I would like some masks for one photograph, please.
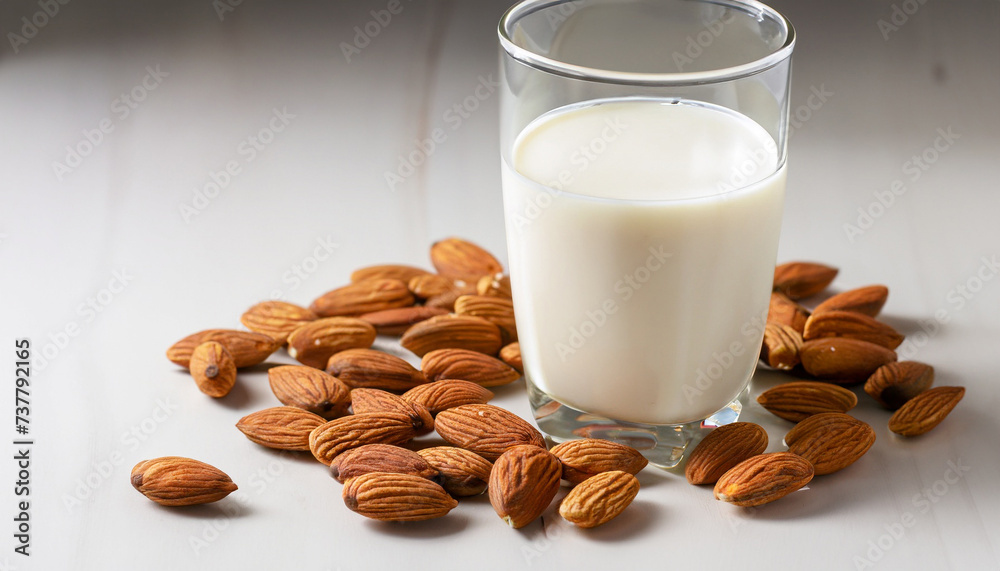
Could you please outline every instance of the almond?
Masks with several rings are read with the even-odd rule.
[[[191,355],[197,346],[210,341],[218,342],[226,348],[238,368],[248,367],[262,362],[279,348],[280,344],[271,337],[258,333],[224,329],[213,329],[202,331],[188,336],[175,343],[167,351],[168,359],[178,365],[188,368]]]
[[[149,499],[159,504],[167,506],[183,506],[210,503],[221,499],[237,489],[228,475],[211,465],[185,457],[170,456],[141,461],[131,470],[131,485]]]
[[[890,363],[881,367],[873,373],[864,386],[865,392],[889,410],[895,410],[914,397],[932,386],[934,379],[934,370],[932,366],[914,361],[903,361]]]
[[[378,265],[368,266],[355,270],[350,277],[350,281],[353,283],[377,279],[389,279],[398,280],[406,283],[413,278],[426,275],[433,275],[421,268],[407,265],[395,264],[386,264],[384,265]]]
[[[311,367],[296,365],[285,365],[272,368],[268,370],[269,383],[272,391],[279,401],[286,405],[303,409],[329,420],[347,414],[350,403],[350,390],[343,382],[324,372]]]
[[[288,406],[282,406],[265,409],[245,416],[237,422],[236,427],[253,442],[271,448],[285,450],[309,451],[309,435],[316,428],[326,422],[324,418],[300,408]]]
[[[438,471],[438,481],[452,496],[472,496],[482,494],[487,488],[493,464],[489,461],[470,451],[455,447],[447,446],[439,446],[416,451],[419,455]]]
[[[889,428],[892,432],[905,436],[915,436],[923,434],[937,426],[954,408],[963,397],[966,390],[962,387],[943,386],[926,390],[915,396],[900,407],[891,417],[889,423]]]
[[[603,524],[616,517],[628,507],[637,495],[640,487],[638,480],[630,473],[622,471],[610,471],[595,475],[581,483],[568,493],[560,505],[559,512],[562,517],[581,528],[592,528]]]
[[[456,280],[442,275],[432,274],[427,274],[411,278],[407,283],[408,288],[416,298],[424,300],[450,292],[454,291],[462,287],[467,287],[466,283],[462,281],[460,286],[456,284]],[[468,291],[465,293],[474,293],[474,291]]]
[[[791,262],[777,266],[774,275],[773,289],[784,294],[792,300],[802,299],[820,293],[831,283],[838,273],[838,269],[818,263],[808,262]]]
[[[763,340],[761,348],[761,357],[770,367],[781,370],[790,370],[796,367],[800,362],[800,352],[803,342],[801,334],[790,326],[774,322],[770,322],[765,325]]]
[[[561,478],[574,484],[578,484],[599,473],[614,471],[622,471],[631,474],[636,474],[648,464],[648,460],[637,450],[629,446],[611,441],[596,439],[577,439],[560,443],[551,449],[551,453],[561,460],[562,468]]]
[[[363,320],[347,317],[332,317],[318,320],[307,324],[293,331],[288,338],[288,354],[301,363],[319,369],[326,367],[331,355],[350,349],[370,347],[376,338],[376,332],[373,326]]]
[[[721,476],[714,488],[714,495],[716,499],[745,507],[759,506],[781,498],[801,488],[810,482],[814,475],[813,466],[806,460],[795,454],[788,452],[777,452],[754,456],[738,464]]]
[[[839,337],[806,340],[800,351],[802,365],[808,373],[819,378],[848,383],[864,381],[880,367],[888,363],[896,361],[896,353],[892,350],[876,344],[855,339]]]
[[[846,413],[857,405],[857,397],[852,391],[829,383],[809,381],[796,381],[781,384],[761,393],[757,398],[757,402],[770,412],[782,418],[796,423],[816,414],[828,412]]]
[[[329,421],[313,430],[309,438],[310,450],[320,462],[329,465],[336,456],[347,450],[368,444],[403,444],[414,437],[415,431],[411,418],[407,415],[399,413],[370,413],[368,414],[355,414]]]
[[[437,242],[432,245],[430,253],[432,263],[440,275],[464,279],[471,278],[478,280],[481,276],[502,273],[502,267],[498,260],[486,250],[477,245],[463,239],[452,237]]]
[[[350,479],[367,473],[376,472],[408,474],[431,480],[438,476],[438,471],[434,468],[423,458],[415,452],[401,447],[384,444],[368,444],[344,452],[336,457],[330,465],[331,476],[339,482],[344,483]]]
[[[889,325],[882,323],[867,315],[851,311],[834,311],[815,312],[808,320],[805,327],[803,338],[807,340],[830,337],[842,337],[856,339],[880,345],[889,349],[896,349],[905,338]]]
[[[764,452],[768,444],[767,432],[760,426],[749,422],[735,422],[714,429],[705,436],[688,457],[685,473],[688,482],[694,485],[711,484],[716,483],[722,475],[740,463]]]
[[[265,301],[252,306],[241,316],[240,320],[248,329],[271,337],[283,346],[289,334],[303,324],[316,320],[318,316],[309,309],[290,303],[282,301]]]
[[[524,371],[519,342],[513,342],[503,347],[499,354],[501,360],[522,375]]]
[[[485,275],[480,278],[476,285],[476,290],[479,295],[504,297],[508,299],[512,297],[510,277],[506,275],[498,273],[493,275]]]
[[[398,392],[403,392],[428,381],[424,374],[399,357],[380,351],[369,349],[351,349],[333,355],[328,361],[326,370],[352,388],[372,388]]]
[[[517,341],[517,335],[513,304],[511,299],[502,297],[477,295],[464,295],[457,298],[454,308],[455,313],[459,315],[469,315],[483,318],[497,325],[501,330],[504,345]]]
[[[494,397],[494,393],[479,385],[468,381],[455,379],[447,379],[414,387],[402,395],[403,399],[411,403],[418,404],[427,409],[433,416],[447,409],[468,404],[485,404]]]
[[[540,516],[547,508],[559,490],[561,469],[559,460],[544,448],[530,445],[519,445],[506,450],[495,462],[490,477],[488,490],[490,501],[499,517],[514,528],[524,527]]]
[[[545,449],[545,441],[540,432],[527,422],[511,412],[489,404],[470,404],[449,409],[439,413],[435,420],[435,429],[442,438],[450,444],[472,451],[493,462],[509,448],[520,445],[533,445]]]
[[[412,325],[438,315],[448,314],[449,309],[421,306],[408,307],[388,309],[360,315],[360,319],[367,321],[375,327],[378,334],[396,336],[401,335]]]
[[[442,517],[457,506],[458,502],[453,498],[439,485],[424,478],[410,474],[398,474],[378,472],[371,472],[351,479],[346,482],[342,495],[345,505],[353,511],[371,519],[386,521],[419,521]]]
[[[352,408],[355,414],[391,412],[405,414],[410,418],[417,435],[427,434],[433,430],[434,420],[428,409],[422,404],[405,400],[399,396],[380,389],[358,388],[351,391]]]
[[[421,369],[429,381],[438,381],[446,379],[458,379],[470,381],[484,387],[493,387],[508,384],[519,379],[520,373],[502,361],[479,352],[466,349],[440,349],[426,353],[421,362]]]
[[[789,326],[801,334],[804,330],[806,321],[810,315],[809,311],[780,292],[772,292],[769,307],[767,318],[767,323],[778,323]]]
[[[203,393],[216,398],[226,396],[234,386],[236,381],[237,370],[234,360],[221,343],[210,341],[197,346],[190,357],[189,370],[198,387]]]
[[[483,318],[464,315],[447,314],[434,317],[411,326],[401,337],[400,344],[418,356],[422,356],[431,351],[444,348],[461,348],[480,352],[489,355],[496,355],[502,345],[502,334],[497,325]]]
[[[802,457],[813,465],[815,475],[824,475],[838,471],[852,464],[867,452],[874,443],[876,436],[870,425],[849,415],[836,412],[814,414],[801,421],[787,433],[784,439],[789,451]]]
[[[883,285],[872,285],[843,292],[835,295],[822,302],[814,309],[813,313],[821,313],[829,311],[850,311],[873,317],[877,316],[886,302],[888,294],[888,288]]]
[[[348,316],[355,316],[376,311],[393,308],[410,306],[414,304],[414,298],[404,282],[394,279],[374,279],[350,284],[330,291],[315,299],[309,308],[321,317]]]

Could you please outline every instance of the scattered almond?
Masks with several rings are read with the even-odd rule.
[[[716,483],[722,475],[740,463],[764,452],[768,444],[767,432],[760,426],[749,422],[734,422],[714,429],[706,435],[689,455],[685,469],[685,476],[690,484],[699,485]]]
[[[561,472],[560,461],[543,447],[528,445],[520,445],[509,448],[495,461],[490,477],[488,490],[490,501],[499,517],[514,529],[526,526],[540,516],[549,505],[559,489]]]
[[[371,413],[367,414],[354,414],[329,421],[313,430],[309,438],[310,450],[320,462],[329,465],[337,455],[347,450],[368,444],[402,444],[413,438],[416,432],[410,416],[399,413]]]
[[[526,421],[506,410],[489,404],[471,404],[448,409],[438,414],[435,420],[435,430],[448,443],[474,452],[493,462],[508,449],[518,445],[533,445],[545,449],[545,441],[541,433]]]
[[[493,275],[485,275],[480,278],[476,285],[476,290],[479,295],[504,297],[505,298],[512,298],[510,277],[500,273]]]
[[[493,464],[489,461],[471,451],[449,446],[439,446],[416,451],[420,456],[439,472],[438,479],[439,483],[453,496],[472,496],[482,494],[487,488]]]
[[[814,314],[830,311],[849,311],[859,313],[873,318],[878,315],[885,303],[889,292],[887,287],[883,285],[873,285],[847,291],[834,295],[818,305],[814,310]]]
[[[795,381],[780,384],[760,394],[757,398],[757,402],[768,411],[784,419],[797,423],[813,415],[828,412],[846,413],[857,405],[857,397],[852,391],[829,383],[810,381]]]
[[[432,480],[438,476],[438,470],[433,467],[422,457],[415,452],[398,446],[383,444],[370,444],[348,450],[339,455],[331,462],[330,467],[331,476],[339,482],[344,483],[351,478],[373,472],[408,474]]]
[[[896,361],[896,353],[892,350],[876,344],[855,339],[839,337],[806,340],[800,351],[801,362],[807,372],[819,378],[848,383],[864,381],[868,378],[880,367],[888,363]]]
[[[428,380],[433,381],[438,381],[446,379],[458,379],[470,381],[487,388],[505,385],[518,380],[521,376],[519,372],[506,363],[488,355],[473,350],[448,348],[431,351],[422,356],[421,369]]]
[[[372,472],[358,476],[347,481],[342,493],[343,500],[349,509],[366,517],[384,521],[419,521],[442,517],[457,506],[458,502],[453,498],[439,485],[424,478],[410,474],[398,474],[379,472]]]
[[[806,324],[803,337],[807,340],[830,337],[842,337],[856,339],[880,345],[889,349],[896,349],[905,338],[889,325],[880,322],[865,314],[852,311],[831,310],[822,312],[815,312],[808,320]]]
[[[414,297],[407,287],[406,283],[396,279],[374,279],[354,283],[329,291],[313,301],[310,309],[320,317],[353,316],[393,308],[410,306],[414,304]]]
[[[270,408],[255,412],[243,417],[237,422],[236,427],[253,442],[271,448],[284,450],[309,451],[309,435],[313,430],[326,422],[324,418],[300,408],[288,406]]]
[[[772,291],[767,318],[767,323],[778,323],[789,326],[801,334],[804,330],[806,321],[810,317],[810,312],[805,308],[792,300],[782,293]]]
[[[502,348],[499,355],[501,360],[523,376],[524,369],[520,351],[519,342],[514,342],[507,345]]]
[[[881,367],[873,373],[864,386],[865,392],[886,408],[890,410],[895,410],[914,397],[932,386],[934,379],[934,368],[928,364],[912,361],[904,361],[890,363]]]
[[[293,331],[288,338],[288,354],[305,365],[320,369],[324,368],[333,354],[350,349],[370,347],[376,338],[376,332],[373,326],[360,319],[348,317],[331,317],[313,321]]]
[[[352,349],[334,354],[327,363],[326,370],[352,388],[372,388],[398,392],[405,391],[428,382],[424,374],[403,359],[384,352],[370,349]]]
[[[836,268],[817,263],[807,262],[790,262],[776,266],[773,286],[774,290],[782,293],[792,300],[802,299],[820,293],[831,283],[838,273]]]
[[[402,336],[400,344],[418,356],[422,356],[433,350],[447,348],[458,348],[476,351],[489,355],[496,355],[502,346],[502,336],[500,328],[493,323],[483,318],[466,315],[447,314],[429,318],[410,327]]]
[[[902,405],[890,418],[888,427],[892,432],[905,436],[916,436],[926,433],[942,422],[964,396],[965,389],[960,387],[943,386],[929,389],[915,396]]]
[[[427,434],[433,430],[434,420],[429,410],[422,404],[405,400],[399,396],[380,389],[358,388],[351,391],[352,410],[355,414],[391,412],[405,414],[409,417],[417,435]]]
[[[411,403],[418,404],[427,409],[433,416],[447,409],[468,404],[485,404],[493,398],[494,393],[479,385],[468,381],[456,379],[447,379],[414,387],[402,395],[403,399]]]
[[[770,322],[765,325],[763,341],[761,348],[761,357],[770,367],[781,370],[793,370],[800,362],[800,352],[803,342],[801,334],[790,326],[774,322]]]
[[[456,280],[442,275],[434,274],[427,274],[411,278],[407,283],[408,288],[415,297],[419,299],[424,300],[447,293],[466,286],[465,281],[461,282],[461,286],[456,284]],[[474,293],[474,291],[470,290],[465,293]]]
[[[477,295],[463,295],[456,299],[454,310],[456,314],[480,317],[493,323],[500,328],[504,344],[517,341],[517,333],[512,300],[504,297]]]
[[[199,389],[204,393],[215,398],[226,396],[235,385],[237,372],[236,364],[231,356],[221,343],[209,341],[197,346],[190,357],[189,370]]]
[[[447,314],[449,310],[442,308],[419,306],[406,307],[389,309],[363,314],[359,318],[371,324],[375,327],[378,334],[383,335],[398,336],[403,334],[410,326],[435,316]]]
[[[280,344],[272,338],[266,335],[258,333],[224,329],[213,329],[202,331],[188,336],[177,342],[168,349],[167,354],[168,359],[178,365],[188,368],[191,355],[197,346],[210,341],[218,342],[226,348],[238,368],[248,367],[262,362],[279,348]]]
[[[486,250],[477,245],[463,239],[451,237],[437,242],[432,245],[430,253],[432,263],[439,274],[450,277],[465,279],[473,278],[478,281],[481,276],[502,273],[502,267],[498,260]]]
[[[407,265],[395,264],[385,264],[368,266],[355,270],[350,277],[350,282],[355,283],[371,280],[382,279],[387,279],[398,280],[405,283],[416,277],[428,275],[433,275],[421,268]]]
[[[596,439],[578,439],[563,442],[552,448],[551,453],[561,460],[562,468],[561,478],[574,484],[578,484],[597,474],[613,471],[621,471],[635,475],[648,464],[648,460],[637,450],[629,446],[612,441]]]
[[[164,506],[182,506],[202,504],[218,501],[238,488],[228,475],[211,465],[185,457],[169,456],[139,462],[131,471],[131,485],[149,499]]]
[[[801,421],[786,434],[785,442],[791,452],[801,456],[812,464],[816,475],[826,475],[840,470],[854,463],[870,449],[876,438],[874,430],[868,424],[849,415],[837,412],[828,412],[813,415]]]
[[[759,506],[779,499],[801,488],[810,482],[814,475],[814,468],[808,461],[797,455],[789,452],[777,452],[754,456],[738,464],[721,476],[715,485],[714,494],[716,499],[744,507]]]
[[[280,344],[284,345],[290,333],[305,323],[316,320],[318,316],[309,309],[290,303],[282,301],[264,301],[251,307],[241,316],[240,321],[251,330],[269,336]]]
[[[347,414],[350,403],[350,390],[343,382],[324,372],[311,367],[296,365],[285,365],[272,368],[268,370],[269,383],[272,391],[279,401],[286,405],[300,408],[329,420]]]
[[[609,471],[592,476],[575,487],[561,502],[559,512],[562,517],[581,528],[592,528],[603,524],[618,516],[630,505],[638,493],[640,486],[636,476],[624,471]]]

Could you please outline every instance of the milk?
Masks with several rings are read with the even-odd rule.
[[[702,103],[654,99],[612,99],[575,105],[548,113],[528,125],[515,141],[511,159],[503,162],[503,186],[511,280],[522,356],[528,380],[553,398],[576,409],[618,420],[655,424],[672,424],[704,419],[729,403],[746,387],[757,360],[773,277],[786,177],[773,139],[756,123],[732,111]]]

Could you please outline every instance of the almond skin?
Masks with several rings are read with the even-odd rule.
[[[776,267],[774,277],[773,290],[784,294],[792,300],[796,300],[812,296],[821,292],[831,283],[838,273],[838,269],[814,262],[789,262]]]
[[[414,387],[402,395],[403,399],[411,403],[418,404],[427,409],[433,416],[447,409],[468,404],[486,404],[494,397],[494,393],[479,385],[468,381],[455,379],[447,379]]]
[[[389,279],[398,280],[404,283],[415,277],[427,275],[431,275],[430,272],[418,267],[398,264],[385,264],[368,266],[355,270],[350,277],[350,281],[353,283],[377,279]]]
[[[914,397],[932,386],[934,379],[934,368],[929,365],[913,361],[904,361],[886,364],[875,371],[865,384],[864,391],[888,410],[895,410]]]
[[[965,392],[963,387],[942,386],[926,390],[912,398],[900,407],[891,417],[889,423],[889,428],[892,432],[905,436],[916,436],[926,433],[938,425],[954,408],[963,397]]]
[[[414,296],[418,299],[424,300],[450,292],[454,291],[458,288],[467,286],[463,280],[460,285],[456,284],[456,280],[442,275],[432,274],[427,274],[411,278],[407,283],[408,288]],[[475,293],[470,288],[464,293]]]
[[[196,347],[205,342],[213,341],[222,344],[230,354],[238,368],[253,366],[262,362],[279,348],[280,344],[271,337],[258,333],[224,329],[211,329],[195,333],[180,340],[170,347],[167,352],[168,359],[178,365],[188,368],[191,355]]]
[[[610,471],[593,476],[576,486],[561,502],[559,512],[562,517],[581,528],[592,528],[603,524],[618,516],[630,505],[638,493],[640,486],[634,475],[623,471]]]
[[[806,460],[795,454],[788,452],[777,452],[754,456],[735,466],[720,477],[715,486],[714,493],[715,498],[738,506],[749,507],[762,505],[779,499],[801,488],[810,482],[814,475],[813,466]]]
[[[749,458],[759,455],[767,448],[768,440],[766,431],[759,425],[747,422],[735,422],[714,429],[706,435],[689,455],[685,469],[685,475],[689,483],[695,485],[714,484],[730,469]]]
[[[449,349],[436,350],[426,353],[423,357],[421,363],[421,369],[428,380],[433,381],[438,381],[446,379],[458,379],[470,381],[486,388],[505,385],[520,379],[520,373],[504,362],[479,352],[466,349]]]
[[[849,311],[859,313],[873,318],[877,316],[886,302],[889,292],[887,287],[883,285],[873,285],[847,291],[833,296],[818,305],[812,313],[816,314],[831,311]]]
[[[502,333],[498,326],[483,318],[466,315],[447,314],[433,317],[411,326],[401,337],[400,344],[418,356],[422,356],[431,351],[446,348],[459,348],[471,350],[490,355],[496,355],[502,346]]]
[[[495,324],[500,328],[503,338],[503,343],[508,344],[518,340],[512,299],[503,297],[479,295],[464,295],[457,298],[454,307],[455,313],[459,315],[468,315],[483,318]]]
[[[469,404],[442,411],[435,419],[435,429],[440,436],[450,444],[476,453],[491,461],[495,460],[508,449],[520,445],[531,445],[545,448],[545,440],[539,431],[518,416],[504,409],[488,404]]]
[[[772,368],[782,370],[790,370],[796,367],[800,362],[800,351],[803,343],[803,339],[799,332],[787,325],[772,322],[765,325],[764,334],[761,350],[761,358]]]
[[[370,444],[348,450],[337,456],[330,465],[331,476],[339,482],[344,483],[351,478],[372,472],[378,472],[408,474],[432,480],[438,476],[438,470],[434,468],[423,458],[415,452],[401,447],[384,444]]]
[[[353,511],[371,519],[386,521],[420,521],[442,517],[457,506],[458,502],[453,498],[439,485],[424,478],[410,474],[398,474],[379,472],[371,472],[352,478],[346,482],[342,495],[345,505]]]
[[[414,304],[415,300],[405,283],[399,280],[391,279],[374,279],[350,284],[327,292],[312,302],[310,309],[320,317],[353,316],[393,308],[410,306]]]
[[[496,274],[494,275],[483,275],[476,284],[476,290],[479,295],[490,296],[496,296],[510,299],[512,297],[510,277],[503,274]]]
[[[621,471],[635,475],[648,464],[648,460],[637,450],[629,446],[615,442],[597,439],[578,439],[560,443],[550,450],[562,462],[562,479],[577,485],[597,474],[613,471]]]
[[[447,314],[448,309],[420,306],[405,307],[389,309],[363,314],[359,318],[371,324],[375,327],[378,334],[383,335],[398,336],[403,334],[410,326],[435,316]]]
[[[204,393],[215,398],[225,397],[236,383],[237,367],[232,357],[221,343],[210,341],[197,346],[190,357],[189,370],[199,389]]]
[[[403,359],[384,352],[370,349],[352,349],[334,354],[329,360],[326,367],[327,372],[335,376],[352,388],[371,388],[397,392],[405,391],[428,382],[423,373],[415,368]]]
[[[318,415],[328,420],[347,414],[350,403],[350,390],[344,383],[322,371],[310,367],[298,365],[285,365],[272,368],[268,370],[269,383],[272,391],[279,401],[286,405],[300,408]]]
[[[501,360],[520,374],[523,375],[524,371],[520,348],[518,341],[507,345],[502,348],[499,355]]]
[[[309,309],[290,303],[282,301],[264,301],[249,308],[239,319],[249,330],[270,336],[283,346],[289,334],[303,324],[316,320],[318,316]]]
[[[512,446],[495,461],[491,474],[488,489],[490,501],[499,517],[513,528],[522,528],[538,518],[547,508],[559,490],[561,469],[559,460],[553,455],[542,447],[528,445]]]
[[[376,338],[376,332],[373,326],[362,320],[349,317],[333,317],[316,320],[301,327],[291,333],[288,339],[288,354],[305,365],[320,369],[324,368],[333,354],[350,349],[370,347]]]
[[[429,410],[421,404],[405,400],[401,397],[383,390],[367,388],[359,388],[351,391],[352,408],[355,414],[396,412],[407,415],[411,420],[417,436],[433,431],[434,420]]]
[[[329,421],[313,430],[309,437],[310,451],[321,462],[329,466],[334,458],[344,451],[368,444],[402,444],[413,438],[416,432],[410,416],[399,413],[369,413],[350,415]]]
[[[245,416],[237,422],[236,426],[249,440],[266,447],[284,450],[309,451],[309,435],[313,430],[326,422],[324,418],[300,408],[288,406],[282,406],[265,409]]]
[[[889,325],[882,323],[867,315],[851,311],[832,311],[816,312],[808,319],[805,327],[803,338],[807,340],[829,337],[842,337],[856,339],[880,345],[889,349],[896,349],[905,338]]]
[[[797,423],[813,415],[826,412],[836,412],[845,413],[857,405],[857,397],[852,391],[829,383],[809,381],[795,381],[781,384],[761,393],[756,399],[759,404],[773,414],[786,420]]]
[[[808,373],[816,377],[840,383],[860,382],[866,380],[880,367],[888,363],[896,361],[896,353],[890,349],[864,341],[841,337],[831,337],[811,340],[804,342],[800,354],[802,365]]]
[[[447,446],[440,446],[420,450],[416,452],[434,468],[438,471],[438,481],[451,495],[461,497],[479,495],[487,489],[490,476],[493,466],[491,462],[470,451],[455,447]]]
[[[801,334],[804,330],[806,321],[810,317],[810,312],[805,308],[789,298],[781,292],[772,292],[769,306],[769,310],[767,318],[767,323],[778,323],[789,326]]]
[[[464,279],[473,278],[477,281],[481,276],[502,273],[502,267],[499,261],[491,254],[480,246],[459,238],[453,237],[436,242],[432,246],[430,252],[431,261],[438,273],[445,276]]]
[[[211,465],[185,457],[170,456],[141,461],[131,470],[131,482],[134,488],[152,501],[165,506],[182,506],[203,504],[220,500],[238,488],[228,475]]]
[[[867,423],[843,413],[829,412],[814,415],[800,422],[786,434],[785,439],[789,451],[800,456],[810,462],[814,468],[815,475],[826,475],[840,470],[854,463],[870,449],[876,438],[874,430]]]

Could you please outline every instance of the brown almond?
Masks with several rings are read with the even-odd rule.
[[[236,427],[253,442],[271,448],[284,450],[309,451],[309,435],[316,428],[326,422],[324,418],[300,408],[288,406],[270,408],[255,412],[243,417],[237,422]]]
[[[470,295],[476,293],[475,284],[468,284],[460,280],[456,280],[457,285],[453,288],[440,294],[427,298],[424,303],[424,307],[430,307],[444,309],[449,312],[453,312],[458,298],[464,295]]]
[[[309,438],[310,451],[320,462],[329,465],[336,456],[347,450],[368,444],[380,443],[397,445],[405,443],[414,437],[416,432],[410,416],[399,413],[371,413],[367,414],[354,414],[329,421],[313,430]]]
[[[808,320],[805,327],[803,338],[807,340],[830,337],[841,337],[850,338],[877,344],[890,349],[895,349],[902,343],[904,336],[900,334],[892,327],[862,313],[847,311],[832,310],[821,312],[815,312]]]
[[[211,465],[185,457],[169,456],[142,461],[135,465],[131,472],[131,483],[135,489],[154,502],[166,506],[183,506],[209,503],[222,499],[238,488],[228,475]]]
[[[857,396],[851,391],[839,386],[824,382],[806,381],[795,381],[780,384],[760,394],[757,398],[757,402],[768,411],[784,419],[797,423],[813,415],[828,412],[846,413],[857,405]]]
[[[801,488],[810,482],[814,475],[813,466],[806,460],[795,454],[788,452],[777,452],[754,456],[735,466],[720,477],[714,488],[714,495],[716,499],[744,507],[759,506],[779,499]]]
[[[344,483],[350,479],[367,473],[376,472],[408,474],[431,480],[438,476],[438,470],[434,468],[422,457],[415,452],[401,447],[384,444],[370,444],[348,450],[337,456],[330,465],[331,476],[339,482]]]
[[[806,321],[811,313],[804,307],[792,300],[782,293],[772,291],[767,318],[767,323],[778,323],[789,326],[801,334],[804,330]]]
[[[409,416],[418,436],[432,431],[434,423],[433,417],[427,408],[419,403],[408,401],[399,396],[383,390],[368,388],[358,388],[351,391],[352,410],[355,414],[395,412]]]
[[[508,299],[512,297],[511,285],[509,276],[502,274],[497,274],[493,275],[485,275],[480,278],[476,285],[476,290],[479,295],[504,297]]]
[[[389,279],[398,280],[406,283],[413,278],[426,275],[433,275],[424,269],[413,266],[398,264],[385,264],[368,266],[355,270],[350,277],[350,281],[353,283],[377,279]]]
[[[272,391],[279,401],[286,405],[303,409],[329,420],[347,414],[350,403],[350,390],[343,382],[324,372],[310,367],[298,365],[282,365],[268,370],[269,383]]]
[[[351,349],[333,355],[329,360],[326,367],[327,372],[335,376],[352,388],[371,388],[397,392],[405,391],[428,382],[423,373],[401,358],[384,352],[371,349]]]
[[[895,410],[914,397],[932,386],[934,379],[934,368],[928,364],[912,361],[903,361],[890,363],[881,367],[872,374],[867,381],[864,387],[865,392],[886,408],[890,410]]]
[[[801,421],[786,434],[785,441],[789,451],[802,457],[812,464],[816,475],[824,475],[838,471],[852,464],[867,452],[874,443],[876,436],[870,425],[849,415],[836,412],[814,414]]]
[[[442,517],[459,504],[441,486],[424,478],[410,474],[398,474],[379,472],[371,472],[351,479],[346,482],[342,495],[345,505],[353,511],[371,519],[386,521],[420,521]]]
[[[520,445],[532,445],[545,448],[545,440],[539,431],[518,416],[504,409],[488,404],[471,404],[448,409],[438,414],[435,420],[435,430],[448,443],[474,452],[493,462],[509,448]]]
[[[792,300],[802,299],[820,293],[831,283],[838,273],[839,269],[813,262],[790,262],[776,266],[774,277],[773,289],[784,294]]]
[[[367,321],[375,327],[379,335],[401,336],[410,326],[435,316],[447,314],[449,310],[442,308],[419,306],[411,306],[399,308],[388,309],[360,315],[360,319]]]
[[[438,273],[445,276],[465,279],[474,278],[478,281],[481,276],[502,273],[503,269],[499,261],[491,254],[481,247],[466,240],[453,237],[436,242],[432,245],[430,253],[431,260]]]
[[[905,436],[916,436],[926,433],[938,425],[954,408],[963,397],[965,392],[964,387],[943,386],[929,389],[917,395],[902,405],[892,416],[889,421],[889,428],[892,432]]]
[[[500,328],[503,338],[503,343],[508,344],[518,340],[512,300],[504,297],[477,295],[464,295],[457,298],[454,308],[456,314],[480,317],[493,323]]]
[[[293,331],[288,338],[288,354],[305,365],[320,369],[326,367],[331,356],[342,351],[358,348],[367,348],[371,346],[377,335],[374,327],[365,321],[349,317],[330,317],[311,322]]]
[[[446,379],[458,379],[470,381],[487,388],[505,385],[520,379],[520,373],[504,362],[479,352],[466,349],[441,349],[427,352],[423,357],[421,363],[421,369],[429,381],[438,381]]]
[[[859,313],[873,318],[878,315],[885,303],[889,292],[887,287],[883,285],[873,285],[850,290],[834,295],[818,305],[814,310],[813,314],[831,311],[849,311]]]
[[[264,301],[249,308],[240,318],[242,324],[251,330],[271,337],[283,346],[289,334],[303,324],[316,320],[318,316],[309,309],[290,303],[282,301]]]
[[[374,279],[351,284],[329,291],[313,301],[309,308],[320,317],[349,316],[356,316],[367,313],[393,308],[410,306],[414,304],[415,299],[404,282],[394,279]]]
[[[567,494],[560,504],[559,512],[562,517],[581,528],[592,528],[603,524],[618,516],[630,505],[638,493],[640,486],[636,476],[624,471],[610,471],[595,475],[579,484]]]
[[[577,439],[563,442],[552,448],[551,453],[561,460],[562,468],[561,478],[574,484],[578,484],[597,474],[612,471],[622,471],[635,475],[648,464],[648,460],[637,450],[629,446],[612,441],[597,439]]]
[[[487,488],[493,464],[489,461],[470,451],[455,447],[447,446],[439,446],[416,451],[420,456],[438,471],[438,481],[451,495],[461,497],[478,495],[484,492]]]
[[[456,290],[458,286],[455,279],[436,274],[427,274],[411,278],[407,283],[408,288],[415,297],[419,299],[424,300]],[[464,280],[461,286],[465,286]]]
[[[880,367],[888,363],[896,361],[896,353],[892,350],[873,343],[844,337],[832,337],[805,341],[800,351],[802,365],[808,373],[822,379],[826,379],[836,382],[847,383],[864,381]]]
[[[502,334],[498,326],[483,318],[465,315],[448,314],[436,316],[411,326],[400,339],[400,344],[418,356],[422,356],[433,350],[447,348],[458,348],[476,351],[489,355],[496,355],[502,346]]]
[[[503,347],[499,354],[501,360],[522,375],[524,371],[519,344],[519,342],[513,342]]]
[[[488,490],[490,501],[499,517],[514,529],[526,526],[537,518],[546,510],[559,489],[561,469],[559,460],[543,447],[520,445],[507,450],[495,461],[490,477]]]
[[[724,474],[735,466],[749,458],[763,453],[768,444],[767,432],[760,426],[749,422],[735,422],[714,429],[706,435],[689,455],[685,469],[685,475],[689,483],[694,485],[713,484]]]
[[[434,416],[447,409],[468,404],[484,404],[488,402],[494,397],[494,393],[479,385],[469,381],[454,379],[447,379],[414,387],[402,395],[403,399],[411,403],[418,404],[427,409]]]
[[[210,341],[218,342],[226,348],[238,368],[248,367],[262,362],[279,348],[280,344],[271,337],[259,333],[225,329],[212,329],[202,331],[188,336],[180,340],[170,347],[167,352],[168,359],[178,365],[188,368],[191,355],[197,346]]]
[[[763,340],[761,348],[761,357],[770,367],[781,370],[793,370],[800,362],[800,352],[803,342],[802,336],[794,328],[780,323],[770,322],[765,325]]]
[[[197,385],[202,392],[214,398],[219,398],[227,395],[235,385],[237,370],[234,360],[222,344],[212,341],[208,341],[195,348],[190,358],[189,365],[189,370]]]

